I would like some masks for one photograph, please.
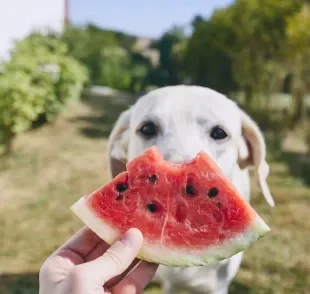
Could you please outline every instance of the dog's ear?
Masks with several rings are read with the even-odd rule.
[[[131,108],[121,113],[114,126],[110,134],[108,142],[108,159],[110,176],[113,178],[121,172],[126,170],[127,157],[127,153],[129,141],[129,129],[131,113]]]
[[[274,200],[272,196],[267,182],[267,178],[269,174],[269,166],[266,160],[266,146],[265,141],[263,135],[258,126],[247,113],[240,109],[241,116],[242,136],[244,141],[240,143],[239,150],[239,164],[242,169],[253,166],[255,168],[257,177],[258,184],[267,202],[271,206],[275,206]]]

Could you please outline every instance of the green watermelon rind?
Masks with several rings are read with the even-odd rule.
[[[229,258],[238,253],[243,251],[270,231],[270,229],[260,216],[256,213],[248,227],[247,230],[237,236],[225,241],[224,243],[213,246],[209,246],[206,250],[202,250],[194,252],[190,252],[190,248],[185,252],[176,248],[175,250],[152,244],[148,244],[145,240],[137,256],[137,258],[153,263],[176,267],[203,266]],[[83,197],[74,204],[71,207],[72,212],[87,226],[107,243],[111,246],[120,236],[119,230],[112,227],[101,218],[99,218],[96,214],[87,204],[86,197]]]

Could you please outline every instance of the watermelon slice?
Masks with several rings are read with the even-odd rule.
[[[212,159],[205,153],[201,151],[192,161],[182,164],[175,164],[164,160],[157,148],[153,146],[127,164],[127,171],[122,172],[111,181],[91,194],[78,200],[70,209],[91,229],[110,245],[123,234],[128,228],[133,227],[140,229],[144,236],[144,243],[139,253],[138,258],[155,263],[181,267],[205,265],[228,258],[245,249],[268,232],[270,229],[251,206],[241,197],[236,189]]]

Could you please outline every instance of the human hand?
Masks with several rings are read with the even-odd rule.
[[[40,294],[101,294],[105,293],[122,294],[132,294],[141,293],[154,276],[157,269],[157,265],[141,261],[135,258],[143,242],[143,237],[140,231],[136,229],[129,229],[119,241],[110,246],[88,228],[85,227],[79,231],[49,257],[42,266],[40,272]]]

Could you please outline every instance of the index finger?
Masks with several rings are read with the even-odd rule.
[[[59,255],[60,255],[61,252],[66,251],[70,251],[78,255],[83,258],[87,255],[95,248],[98,243],[103,242],[105,243],[100,237],[87,227],[85,226],[76,233],[57,250],[54,254]]]

